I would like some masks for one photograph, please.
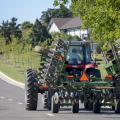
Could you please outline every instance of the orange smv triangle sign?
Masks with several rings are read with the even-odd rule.
[[[83,82],[89,81],[89,80],[85,72],[84,71],[81,77],[80,76],[80,81]]]

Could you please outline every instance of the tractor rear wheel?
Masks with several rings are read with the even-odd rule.
[[[38,91],[37,87],[35,87],[34,83],[36,82],[35,78],[33,77],[35,77],[33,72],[30,68],[30,70],[27,70],[27,78],[25,82],[25,99],[26,109],[29,110],[36,110],[37,109],[38,95]]]
[[[74,101],[72,107],[72,112],[74,113],[78,113],[79,111],[79,101]]]

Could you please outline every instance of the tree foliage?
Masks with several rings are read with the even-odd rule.
[[[0,34],[4,37],[5,41],[5,44],[9,44],[11,41],[11,36],[10,38],[11,33],[10,30],[9,23],[10,22],[6,21],[7,22],[3,21],[1,26],[0,27]]]
[[[1,26],[0,27],[0,34],[4,37],[6,45],[7,44],[8,44],[12,42],[12,36],[13,36],[19,40],[21,39],[22,35],[22,33],[20,29],[20,24],[17,24],[17,18],[15,18],[13,17],[9,23],[8,19],[7,21],[3,21]]]
[[[21,29],[24,30],[32,28],[33,24],[28,21],[24,21],[21,25]]]
[[[40,43],[45,41],[46,39],[50,38],[50,36],[48,32],[46,27],[43,25],[42,24],[40,20],[36,19],[36,20],[32,28],[31,38],[32,42],[31,40],[33,46],[34,46]]]
[[[76,16],[80,16],[82,19],[83,23],[83,27],[92,29],[91,30],[91,34],[94,40],[107,41],[114,41],[120,38],[120,0],[71,0],[71,5],[71,9],[74,15]],[[61,4],[66,4],[69,0],[62,0],[63,1],[59,3]],[[59,2],[59,0],[58,0],[58,4]]]
[[[24,21],[21,25],[22,35],[22,43],[25,44],[31,44],[31,40],[30,36],[32,32],[33,23],[32,25],[32,23],[28,21]]]
[[[73,40],[77,41],[76,40],[82,41],[81,40],[78,36],[73,36],[62,33],[53,33],[51,34],[52,38],[52,41],[57,41],[55,40],[61,39],[65,41],[69,41]]]
[[[46,26],[48,26],[49,22],[50,22],[51,18],[55,18],[59,17],[63,18],[68,17],[72,17],[72,13],[69,9],[64,6],[63,5],[61,10],[61,8],[57,9],[50,9],[50,7],[47,11],[43,11],[40,19],[41,19],[41,22]]]

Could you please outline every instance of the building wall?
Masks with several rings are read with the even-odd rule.
[[[59,32],[64,32],[68,34],[69,35],[73,36],[77,36],[81,38],[81,39],[85,39],[83,38],[88,36],[88,30],[84,30],[80,28],[74,28],[63,30],[59,30],[55,23],[52,23],[51,27],[50,25],[49,33],[56,32],[61,33]]]
[[[84,39],[86,37],[88,37],[88,33],[89,34],[87,29],[85,30],[82,29],[81,32],[81,38]]]
[[[77,36],[81,38],[82,40],[83,38],[83,37],[88,35],[88,32],[89,31],[78,28],[74,28],[72,29],[68,29],[67,32],[68,35]]]
[[[53,23],[50,28],[49,31],[49,33],[56,32],[60,32],[60,31],[56,25],[57,24]]]

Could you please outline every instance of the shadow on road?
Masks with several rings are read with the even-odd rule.
[[[85,110],[84,108],[80,108],[82,109],[79,109],[79,113],[76,114],[89,115],[120,115],[120,114],[115,114],[115,112],[113,110],[105,108],[106,109],[101,109],[101,112],[99,113],[94,113],[90,110]],[[71,108],[62,108],[59,110],[63,112],[59,112],[59,114],[71,114],[72,113]],[[110,117],[105,117],[108,118],[112,118]],[[119,118],[120,118],[120,117],[116,116]],[[66,112],[67,111],[69,112]],[[113,116],[113,118],[114,118],[114,117]]]

